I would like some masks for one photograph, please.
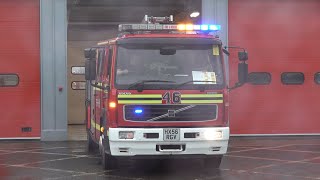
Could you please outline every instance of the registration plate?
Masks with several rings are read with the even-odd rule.
[[[163,132],[164,140],[165,141],[179,141],[180,139],[180,129],[178,128],[165,128]]]

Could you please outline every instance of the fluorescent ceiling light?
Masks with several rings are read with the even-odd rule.
[[[196,12],[192,12],[190,15],[191,18],[195,18],[199,16],[200,14],[200,12],[194,11]]]

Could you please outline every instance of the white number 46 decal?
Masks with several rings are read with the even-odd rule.
[[[170,92],[166,92],[164,95],[163,93],[162,100],[166,101],[165,102],[165,104],[180,104],[181,102],[181,93],[179,92],[173,92],[170,96]]]

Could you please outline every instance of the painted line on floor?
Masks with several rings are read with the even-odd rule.
[[[67,153],[69,154],[62,153],[46,152],[44,150],[61,149],[63,148],[66,149],[69,147],[60,147],[58,148],[50,148],[38,150],[33,151],[33,150],[20,151],[16,151],[4,153],[0,153],[0,155],[4,155],[18,153],[23,153],[40,154],[55,155],[68,156],[72,156],[76,157],[81,156],[85,156],[89,158],[97,158],[95,157],[90,157],[90,155],[86,155]]]
[[[304,143],[301,143],[297,144],[293,144],[295,145],[299,146],[297,145],[306,146],[320,146],[320,144],[312,144],[306,143],[308,144]],[[316,139],[314,140],[318,140],[320,139]]]
[[[258,172],[254,171],[246,170],[238,170],[226,169],[220,168],[220,170],[227,171],[232,171],[238,173],[242,173],[257,174],[270,175],[277,176],[292,177],[298,178],[311,179],[319,179],[319,178],[307,176],[298,176],[289,174],[273,173]],[[223,176],[222,177],[223,179]]]
[[[260,150],[266,150],[274,148],[280,148],[285,147],[292,146],[292,144],[286,144],[288,145],[284,145],[273,147],[269,147],[255,148],[245,150],[233,151],[229,153],[232,153],[245,152],[249,151]]]
[[[27,152],[33,154],[38,154],[53,155],[68,156],[78,157],[81,156],[87,157],[88,155],[73,154],[58,153],[46,152]]]
[[[7,148],[9,149],[5,149],[3,150],[10,151],[14,151],[12,152],[17,151],[30,151],[37,150],[35,151],[40,150],[45,150],[49,149],[47,150],[54,149],[67,148],[69,147],[63,147],[59,146],[61,147],[57,147],[43,148],[39,147],[37,148],[33,147],[35,148],[17,148],[13,149]]]
[[[69,147],[53,147],[55,148],[50,148],[40,149],[24,150],[20,151],[22,150],[7,152],[9,153],[2,153],[1,155],[11,154],[20,153],[26,153],[36,151],[46,150],[61,149],[66,149]]]
[[[10,152],[10,150],[0,150],[0,151],[5,152]]]
[[[277,148],[279,147],[264,146],[234,146],[230,145],[229,147],[240,148]],[[295,143],[293,144],[285,145],[285,147],[296,146],[320,146],[320,144],[310,144],[306,143],[308,144],[302,143],[298,143],[300,144]]]
[[[320,159],[320,156],[317,156],[317,157],[306,159],[304,159],[299,161],[291,162],[294,163],[306,163],[304,164],[313,163],[311,162],[307,162],[310,161]]]
[[[77,155],[68,154],[56,153],[42,152],[33,152],[29,151],[31,152],[20,151],[16,151],[16,152],[9,153],[5,153],[1,154],[0,155],[7,155],[12,154],[23,153],[38,154],[43,154],[54,155],[69,156],[75,156]]]
[[[320,179],[316,177],[306,176],[300,176],[288,174],[274,173],[257,172],[253,171],[253,172],[250,173],[259,174],[270,175],[277,176],[292,177],[298,178],[311,179]]]
[[[270,158],[255,157],[249,156],[245,156],[231,155],[227,155],[229,154],[223,156],[230,157],[245,158],[249,159],[264,160],[274,161],[283,162],[289,162],[289,160],[274,159]]]
[[[118,178],[122,179],[135,180],[145,180],[142,178],[138,178],[126,177],[122,176],[110,175],[100,175],[100,177],[112,178],[116,178],[120,179]]]
[[[320,154],[320,151],[310,151],[296,150],[288,150],[280,149],[274,148],[276,149],[269,149],[272,150],[277,151],[292,152],[307,153],[311,153]]]
[[[276,164],[272,163],[274,164],[265,165],[256,167],[250,170],[254,170],[267,168],[276,166],[281,165],[287,164],[285,163],[280,163]]]
[[[65,170],[61,169],[51,168],[47,168],[39,167],[29,166],[13,165],[8,165],[8,167],[15,167],[22,168],[33,169],[44,170],[58,172],[70,173],[77,174],[97,174],[97,175],[103,172],[105,171],[91,172],[91,173],[80,171]]]
[[[18,164],[0,164],[1,166],[12,167],[10,166],[14,167],[16,166],[19,167],[17,166],[22,167],[28,167],[27,165],[37,164],[41,163],[52,162],[66,160],[72,159],[83,158],[81,157],[70,157],[66,158],[54,159],[42,161],[36,161],[28,163]]]
[[[112,178],[121,179],[136,180],[144,180],[144,178],[135,178],[127,177],[112,175],[99,175],[99,173],[81,173],[77,174],[68,176],[61,177],[49,178],[45,178],[48,180],[52,180],[67,179],[72,179],[78,177],[82,177],[92,175],[96,175],[98,177]]]
[[[36,161],[28,163],[20,164],[18,165],[25,166],[32,165],[33,164],[37,164],[51,162],[61,161],[66,160],[74,159],[83,158],[81,157],[70,157],[66,158],[54,159],[50,160],[40,161]]]
[[[87,173],[85,172],[77,171],[65,170],[52,168],[48,168],[38,167],[29,166],[13,165],[8,165],[8,167],[16,167],[20,168],[35,169],[42,170],[53,171],[58,172],[73,173]]]
[[[283,163],[277,164],[273,164],[262,166],[257,167],[252,169],[253,170],[267,168],[271,167],[284,165],[291,164],[303,163],[304,164],[314,164],[316,163],[308,162],[309,161],[320,159],[320,156],[317,157],[306,159],[301,160],[297,161],[288,161]]]
[[[51,180],[66,179],[72,179],[76,177],[79,177],[91,175],[97,175],[98,177],[98,173],[80,173],[76,174],[68,176],[58,177],[50,178],[46,178],[47,180]]]
[[[261,148],[266,146],[229,146],[227,147],[234,148]]]

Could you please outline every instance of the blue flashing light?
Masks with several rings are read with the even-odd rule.
[[[210,30],[214,31],[221,30],[221,26],[219,25],[210,25],[209,27],[209,31]]]
[[[201,25],[201,30],[208,30],[208,25]]]
[[[143,113],[143,110],[141,109],[135,109],[134,113],[135,111],[135,114],[139,114]]]

